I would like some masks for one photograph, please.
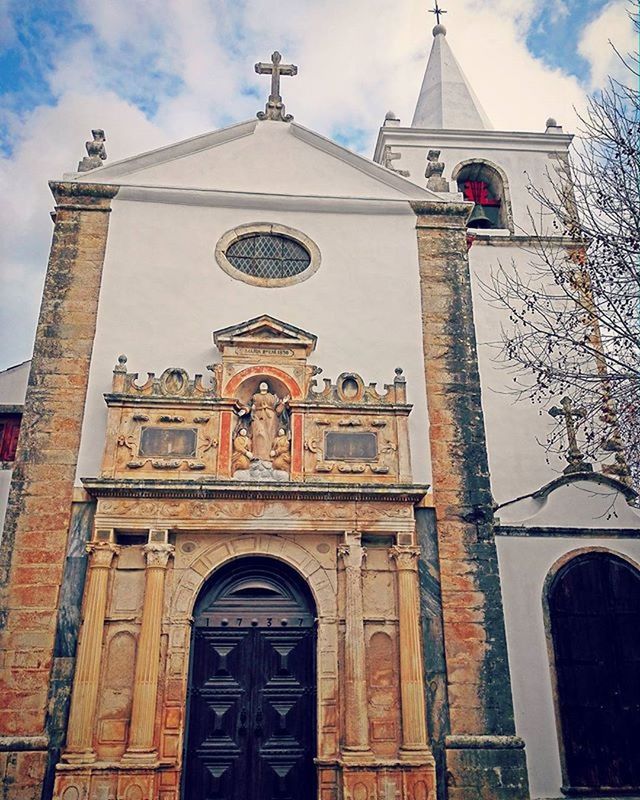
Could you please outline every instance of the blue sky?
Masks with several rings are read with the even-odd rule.
[[[268,82],[253,73],[253,62],[267,58],[275,47],[300,67],[298,76],[283,83],[286,105],[300,123],[368,156],[385,111],[392,109],[409,124],[431,41],[431,0],[103,0],[0,0],[0,177],[7,200],[0,209],[1,286],[0,299],[0,369],[30,356],[51,231],[47,180],[75,169],[92,126],[105,128],[110,161],[254,116],[263,104]],[[448,40],[497,129],[541,130],[547,117],[554,116],[571,131],[586,94],[597,89],[616,65],[608,40],[612,39],[623,51],[634,45],[624,0],[443,0]]]

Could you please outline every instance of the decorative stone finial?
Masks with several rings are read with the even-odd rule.
[[[400,120],[393,111],[390,110],[386,113],[383,125],[385,127],[400,127]]]
[[[560,402],[560,407],[555,406],[550,409],[548,413],[555,418],[560,417],[564,418],[567,433],[568,447],[566,458],[568,465],[564,470],[564,474],[568,474],[586,472],[592,472],[593,468],[591,464],[584,461],[585,457],[581,452],[577,444],[576,429],[576,421],[585,418],[587,412],[582,408],[574,409],[571,398],[564,396]]]
[[[280,75],[296,76],[298,69],[297,65],[291,64],[282,64],[282,55],[276,50],[271,57],[271,63],[259,62],[255,64],[255,71],[259,74],[271,74],[271,91],[264,112],[258,112],[257,117],[262,120],[268,120],[289,122],[293,120],[293,115],[285,113],[285,107],[280,94]]]
[[[393,166],[393,162],[402,158],[402,154],[393,152],[390,145],[385,145],[382,155],[382,165],[388,169],[404,177],[409,177],[410,171],[398,169]]]
[[[126,372],[127,356],[122,354],[118,356],[118,363],[114,368],[114,372]]]
[[[546,128],[545,133],[562,133],[563,131],[562,126],[558,124],[558,122],[553,118],[551,117],[546,120]]]
[[[106,149],[104,144],[106,140],[104,130],[100,129],[92,129],[93,140],[85,142],[85,145],[88,155],[79,162],[78,167],[79,172],[89,171],[101,166],[101,162],[107,159]]]
[[[439,35],[447,36],[447,30],[445,26],[441,24],[437,24],[432,30],[432,35],[433,33],[434,38]]]
[[[439,160],[441,150],[429,150],[427,156],[427,162],[425,172],[425,176],[427,179],[427,188],[432,191],[437,192],[449,192],[449,182],[442,177],[445,166],[444,162]]]

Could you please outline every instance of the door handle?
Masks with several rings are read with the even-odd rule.
[[[263,733],[262,722],[263,724],[263,715],[261,710],[258,710],[256,714],[255,723],[255,727],[254,732],[256,736],[260,737]]]
[[[247,729],[247,724],[246,726],[247,718],[247,711],[243,708],[240,713],[239,718],[239,726],[238,731],[239,735],[246,735]]]

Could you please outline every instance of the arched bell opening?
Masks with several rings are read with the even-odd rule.
[[[316,608],[307,583],[290,567],[272,558],[255,556],[230,561],[214,573],[203,586],[195,605],[190,661],[182,795],[185,800],[269,800],[284,797],[300,800],[315,796],[316,714]]]
[[[640,787],[640,756],[637,745],[640,732],[640,571],[624,558],[604,550],[593,550],[580,553],[566,561],[548,578],[545,596],[546,611],[551,637],[551,657],[564,783],[563,792],[568,794],[615,795],[638,791]]]
[[[475,204],[467,223],[467,227],[478,229],[507,229],[513,232],[513,226],[510,203],[508,195],[508,183],[506,175],[503,170],[483,159],[464,161],[453,170],[452,177],[464,199]]]

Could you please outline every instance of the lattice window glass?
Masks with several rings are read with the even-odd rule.
[[[282,279],[298,275],[309,267],[311,260],[309,252],[298,242],[285,236],[265,233],[249,235],[237,240],[228,246],[225,255],[232,266],[245,274],[265,279]]]

